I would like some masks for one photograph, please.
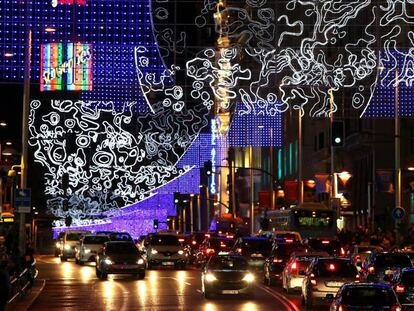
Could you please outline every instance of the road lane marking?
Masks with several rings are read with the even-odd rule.
[[[300,311],[300,309],[292,302],[286,298],[286,297],[279,293],[263,286],[259,285],[256,286],[263,290],[264,290],[274,297],[284,305],[287,309],[288,310]]]

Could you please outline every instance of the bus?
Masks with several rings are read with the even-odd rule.
[[[209,230],[212,232],[216,232],[220,234],[233,234],[237,233],[244,234],[249,234],[249,228],[248,223],[244,222],[242,218],[237,217],[235,218],[230,214],[223,214],[222,217],[216,217],[212,219]]]
[[[267,217],[269,221],[269,231],[296,231],[300,233],[303,238],[312,237],[329,237],[336,236],[337,232],[337,210],[331,209],[320,203],[303,203],[298,206],[284,210],[270,211],[267,212]]]

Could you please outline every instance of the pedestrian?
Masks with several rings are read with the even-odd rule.
[[[8,265],[7,261],[4,260],[0,262],[0,311],[5,311],[7,303],[9,298],[10,290],[10,277],[8,271]]]

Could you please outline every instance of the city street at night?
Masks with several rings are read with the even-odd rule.
[[[232,297],[221,297],[211,300],[204,299],[201,292],[200,272],[193,269],[176,271],[172,270],[156,270],[148,271],[144,280],[138,280],[130,276],[109,276],[108,280],[98,280],[95,275],[95,268],[93,264],[79,267],[72,261],[61,263],[59,259],[51,256],[39,256],[37,260],[40,271],[39,278],[47,280],[44,290],[29,310],[37,311],[46,310],[111,310],[118,311],[133,310],[152,311],[175,310],[203,310],[207,311],[224,310],[256,311],[263,310],[293,311],[300,310],[297,306],[299,300],[297,296],[289,295],[285,298],[277,289],[263,286],[260,279],[255,289],[255,299]]]

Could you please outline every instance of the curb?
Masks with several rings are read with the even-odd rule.
[[[42,292],[45,286],[46,282],[44,279],[40,279],[42,280],[36,280],[35,283],[28,296],[21,300],[11,304],[7,306],[6,310],[21,311],[27,311],[36,300]]]

